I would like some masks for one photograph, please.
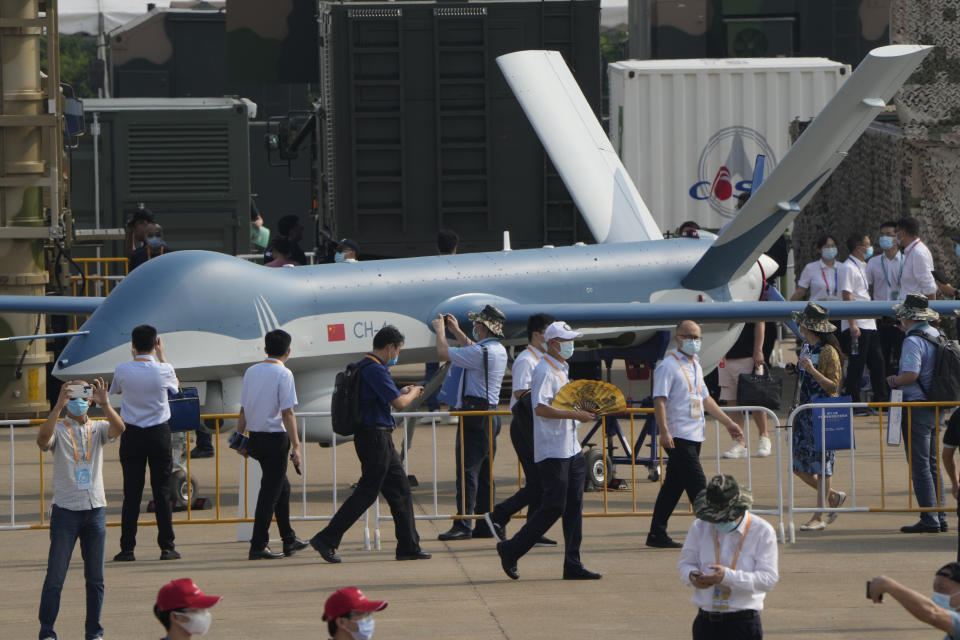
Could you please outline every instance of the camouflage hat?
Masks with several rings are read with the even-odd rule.
[[[480,312],[468,312],[468,319],[472,322],[480,322],[490,330],[497,337],[503,337],[503,329],[506,318],[504,314],[497,307],[487,304]]]
[[[935,311],[929,308],[929,304],[928,299],[923,294],[912,293],[907,295],[903,302],[894,306],[894,312],[897,318],[919,321],[933,321],[939,319],[939,314]]]
[[[752,492],[742,488],[734,477],[729,475],[716,475],[710,480],[705,489],[700,491],[695,500],[693,506],[696,517],[707,522],[716,523],[730,522],[740,517],[753,502]]]
[[[792,320],[801,326],[811,331],[823,333],[833,333],[837,327],[828,321],[829,312],[818,304],[810,303],[800,312],[791,312]]]

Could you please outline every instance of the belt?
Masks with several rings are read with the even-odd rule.
[[[720,623],[738,621],[752,619],[758,616],[758,611],[750,609],[736,611],[722,612],[715,612],[699,609],[697,617],[703,619],[716,623]]]
[[[366,431],[376,431],[391,432],[394,430],[394,426],[378,425],[361,425],[360,429]]]
[[[125,427],[128,428],[140,429],[143,430],[161,426],[165,426],[169,423],[165,421],[164,422],[158,423],[154,425],[149,425],[145,426],[137,425],[131,423],[125,422]]]

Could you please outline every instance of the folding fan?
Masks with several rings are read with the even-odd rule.
[[[611,383],[593,380],[576,380],[565,385],[556,395],[551,405],[558,408],[572,410],[580,409],[601,415],[623,412],[626,408],[626,401],[620,389]]]

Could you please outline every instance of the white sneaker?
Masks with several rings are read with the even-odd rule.
[[[744,445],[736,441],[727,451],[722,454],[722,458],[748,458],[748,451]]]
[[[771,455],[772,445],[771,439],[766,436],[760,436],[757,449],[757,457],[767,457]]]

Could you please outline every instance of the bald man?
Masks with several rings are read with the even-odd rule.
[[[699,458],[701,446],[705,436],[704,410],[723,424],[734,439],[743,438],[742,429],[723,412],[709,393],[703,379],[703,373],[698,356],[702,343],[701,327],[693,321],[685,320],[676,327],[674,339],[678,348],[667,353],[656,369],[654,376],[654,406],[660,444],[668,456],[665,479],[658,494],[646,546],[660,548],[681,548],[681,544],[671,539],[667,532],[667,521],[685,490],[692,504],[698,493],[706,487],[706,480]]]

